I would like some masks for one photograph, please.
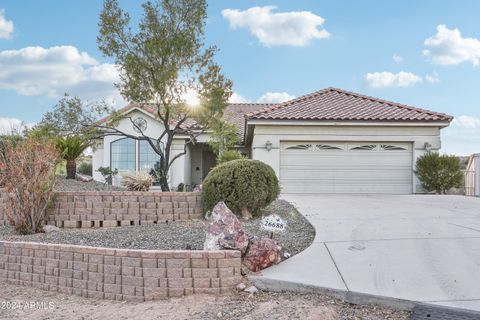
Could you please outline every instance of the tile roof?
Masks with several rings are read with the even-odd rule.
[[[335,88],[328,88],[281,103],[250,112],[245,115],[248,120],[255,119],[282,120],[312,120],[335,121],[389,121],[402,122],[421,121],[450,122],[454,118],[448,115],[384,100],[347,91]]]
[[[245,127],[245,114],[256,110],[273,106],[273,104],[261,103],[234,103],[227,106],[224,111],[224,119],[229,122],[233,124],[237,127],[237,132],[243,142]],[[134,104],[130,104],[125,107],[116,111],[120,114],[127,113],[135,108],[139,108],[155,117],[156,113],[154,109],[148,106],[142,106]],[[197,122],[193,119],[188,119],[180,126],[184,129],[194,129],[198,127]],[[110,115],[98,121],[97,123],[100,124],[107,122],[113,117]]]
[[[246,124],[245,114],[253,112],[257,110],[266,108],[274,106],[274,104],[258,103],[234,103],[227,106],[224,111],[224,119],[228,122],[234,124],[237,128],[237,132],[243,141],[245,129],[245,122]]]

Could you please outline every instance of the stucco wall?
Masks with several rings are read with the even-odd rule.
[[[239,251],[171,251],[119,249],[64,245],[0,241],[0,280],[13,284],[36,287],[45,290],[99,299],[135,301],[155,300],[197,293],[209,293],[216,294],[231,290],[241,280],[241,259]]]
[[[103,178],[97,171],[99,167],[111,167],[110,159],[111,143],[125,137],[119,136],[106,136],[93,152],[92,157],[93,176],[95,180],[103,182]],[[164,128],[162,124],[154,119],[149,115],[143,112],[136,110],[129,113],[130,118],[135,119],[141,117],[147,121],[147,128],[144,133],[147,136],[153,139],[157,139],[164,130]],[[139,135],[133,128],[131,121],[128,119],[122,119],[119,123],[117,127],[119,130],[128,134]],[[121,180],[121,175],[122,171],[120,171],[114,182],[115,185],[119,185]],[[138,162],[138,153],[136,161]]]
[[[270,165],[275,171],[278,177],[280,172],[280,145],[282,141],[358,141],[364,142],[368,141],[377,142],[409,142],[413,144],[412,175],[414,175],[414,184],[413,188],[414,192],[421,192],[420,184],[413,172],[416,159],[426,152],[424,144],[428,142],[432,147],[432,150],[437,150],[441,148],[440,133],[440,128],[432,126],[349,126],[332,125],[330,126],[306,125],[255,125],[253,139],[251,148],[252,152],[252,159],[260,160]],[[272,143],[272,149],[267,152],[265,145],[268,140]]]
[[[196,174],[193,170],[191,165],[192,161],[200,162],[201,169],[202,153],[191,153],[196,147],[187,146],[187,153],[173,162],[169,172],[169,183],[171,188],[174,189],[181,183],[188,184],[199,183]],[[98,171],[98,167],[110,167],[111,163],[110,159],[111,155],[111,143],[124,137],[120,136],[107,136],[100,140],[93,152],[92,157],[93,177],[95,180],[103,182],[103,178]],[[147,121],[147,130],[144,131],[145,135],[153,139],[157,139],[164,130],[163,125],[158,121],[154,119],[149,115],[137,110],[134,110],[128,114],[133,119],[141,117]],[[170,160],[176,155],[184,151],[184,146],[188,138],[179,136],[173,140],[171,149]],[[129,119],[124,119],[119,122],[117,128],[123,132],[137,136],[140,134],[135,132]],[[209,139],[208,133],[201,133],[196,140],[200,143],[206,143]],[[113,185],[120,185],[121,181],[121,174],[126,171],[120,171],[113,181]],[[138,153],[136,161],[138,164]],[[193,158],[198,156],[200,158]]]

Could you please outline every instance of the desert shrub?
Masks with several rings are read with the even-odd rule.
[[[8,202],[6,208],[6,214],[10,223],[19,233],[26,234],[38,232],[40,231],[45,218],[46,209],[52,200],[53,196],[53,189],[55,181],[55,167],[60,155],[55,146],[44,142],[40,142],[32,139],[27,139],[15,145],[9,143],[5,144],[5,152],[7,160],[0,158],[0,184],[4,186],[8,195]]]
[[[19,135],[0,135],[0,158],[1,158],[5,159],[6,155],[5,151],[5,147],[8,143],[10,146],[14,146],[20,142],[23,138]]]
[[[177,192],[184,192],[185,190],[185,184],[183,183],[179,183],[176,189]]]
[[[273,169],[265,163],[257,160],[243,159],[233,160],[217,166],[212,169],[205,179],[203,185],[203,198],[206,210],[210,210],[220,201],[224,201],[231,210],[237,215],[241,215],[245,218],[249,218],[251,214],[258,215],[260,209],[265,207],[278,197],[280,191],[279,182]]]
[[[434,152],[429,152],[419,157],[416,163],[416,173],[424,190],[428,192],[434,191],[440,194],[445,194],[450,189],[454,187],[461,187],[463,183],[463,174],[460,165],[460,159],[457,157],[449,155],[440,155]]]
[[[111,170],[111,168],[107,166],[108,167],[99,167],[97,171],[101,174],[104,180],[104,184],[112,185],[113,181],[113,178],[118,174],[118,170],[117,169],[113,170]]]
[[[92,163],[90,162],[82,162],[78,165],[77,172],[84,175],[92,176],[93,171],[92,167]]]
[[[153,183],[153,178],[148,172],[144,172],[140,171],[141,172],[126,173],[122,175],[122,180],[121,184],[129,191],[149,191]]]
[[[225,163],[229,161],[235,160],[242,159],[244,158],[238,150],[226,150],[221,153],[218,158],[218,163],[220,164]]]

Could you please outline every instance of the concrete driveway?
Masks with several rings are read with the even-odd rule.
[[[312,246],[298,255],[278,265],[263,271],[261,279],[274,286],[282,283],[302,287],[318,287],[331,289],[335,292],[353,292],[376,296],[425,302],[480,311],[480,198],[453,196],[413,195],[284,195],[283,198],[292,203],[309,219],[316,229],[316,237]]]

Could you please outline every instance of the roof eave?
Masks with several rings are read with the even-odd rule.
[[[293,119],[247,119],[247,125],[256,125],[260,124],[267,125],[309,125],[316,126],[320,125],[325,126],[424,126],[447,127],[449,126],[452,120],[409,120],[401,121],[397,120],[393,121],[375,120],[354,120],[356,121],[348,120],[315,120]]]

